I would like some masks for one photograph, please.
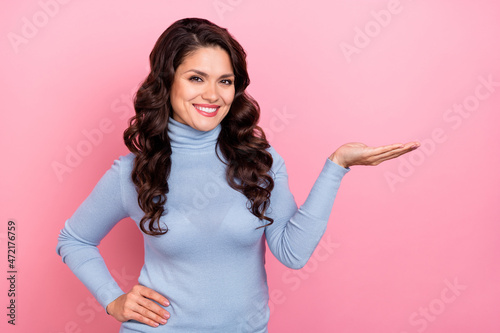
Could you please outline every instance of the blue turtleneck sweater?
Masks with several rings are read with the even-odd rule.
[[[170,118],[168,130],[172,148],[172,166],[168,182],[170,191],[167,195],[166,213],[160,220],[163,226],[168,226],[169,232],[160,236],[150,236],[143,233],[145,256],[138,283],[155,290],[170,300],[170,306],[164,308],[172,314],[167,324],[154,328],[136,321],[122,323],[120,332],[135,332],[204,333],[266,332],[269,317],[268,290],[265,268],[265,241],[275,257],[287,267],[298,269],[304,266],[312,254],[325,231],[334,200],[342,178],[349,171],[328,159],[303,205],[298,209],[288,185],[288,177],[284,161],[273,148],[268,148],[274,160],[270,173],[275,183],[266,215],[274,219],[274,223],[264,228],[256,228],[268,223],[258,219],[247,209],[247,197],[230,187],[225,179],[225,165],[216,157],[215,148],[221,125],[210,131],[199,131]],[[123,218],[131,217],[138,225],[144,214],[137,203],[137,193],[131,178],[134,157],[131,153],[119,158],[103,176],[87,198],[67,221],[59,236],[56,251],[73,272],[85,285],[104,308],[124,292],[111,276],[97,247],[109,231]]]

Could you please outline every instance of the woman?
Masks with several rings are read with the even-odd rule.
[[[122,322],[120,332],[266,332],[269,316],[268,291],[264,266],[265,242],[276,257],[289,268],[299,269],[304,266],[323,235],[341,179],[352,165],[375,165],[419,147],[417,142],[373,148],[357,143],[343,145],[328,157],[305,203],[298,209],[288,186],[288,177],[283,159],[269,144],[258,123],[260,110],[258,104],[244,91],[249,83],[244,50],[226,30],[204,19],[183,19],[172,24],[159,38],[150,55],[151,71],[135,96],[136,113],[124,135],[125,142],[131,153],[118,159],[100,180],[89,196],[66,223],[59,236],[57,252],[111,316]],[[125,217],[131,217],[143,233],[145,246],[145,261],[136,286],[126,293],[114,281],[96,247],[115,224]]]

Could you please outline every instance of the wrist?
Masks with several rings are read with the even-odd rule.
[[[111,315],[110,311],[112,306],[112,303],[114,302],[109,303],[106,307],[105,310],[108,315]]]
[[[340,160],[339,159],[335,154],[336,153],[332,153],[329,158],[331,161],[344,168],[349,168],[349,166],[344,162]]]

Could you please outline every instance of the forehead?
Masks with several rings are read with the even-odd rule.
[[[187,55],[177,69],[177,72],[182,72],[194,69],[213,75],[233,73],[232,63],[228,54],[226,51],[218,46],[202,47]]]

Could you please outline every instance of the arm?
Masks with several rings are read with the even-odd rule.
[[[411,142],[406,144],[396,144],[379,147],[369,147],[361,143],[349,143],[341,146],[327,159],[322,170],[303,205],[298,209],[288,186],[288,176],[283,158],[271,147],[270,151],[273,156],[273,165],[272,169],[275,185],[271,195],[271,204],[267,215],[274,219],[274,223],[266,228],[266,237],[270,250],[278,260],[290,268],[298,269],[303,267],[311,256],[325,231],[332,207],[343,176],[349,171],[351,166],[358,165],[378,165],[384,161],[398,157],[419,147],[419,142]]]
[[[60,232],[56,252],[61,256],[63,261],[82,282],[102,306],[106,309],[108,304],[124,293],[113,278],[106,266],[104,260],[97,247],[100,242],[119,221],[128,216],[127,212],[122,203],[120,176],[122,159],[114,162],[113,166],[106,172],[86,199],[66,222],[64,227]]]
[[[340,183],[343,177],[349,170],[327,159],[304,204],[298,210],[293,196],[289,189],[287,170],[283,159],[274,149],[270,148],[274,160],[272,169],[275,185],[271,195],[271,204],[266,215],[274,219],[274,223],[266,227],[265,234],[270,250],[277,259],[289,268],[300,269],[305,265],[315,249],[326,229],[327,224]]]
[[[165,324],[170,314],[153,301],[169,306],[168,300],[157,292],[147,287],[138,284],[125,294],[112,277],[97,247],[101,241],[118,222],[129,215],[123,200],[124,180],[130,177],[131,163],[130,156],[118,159],[100,180],[91,193],[66,223],[59,236],[56,251],[73,272],[84,284],[107,312],[120,322],[135,320],[157,328],[158,324]]]

